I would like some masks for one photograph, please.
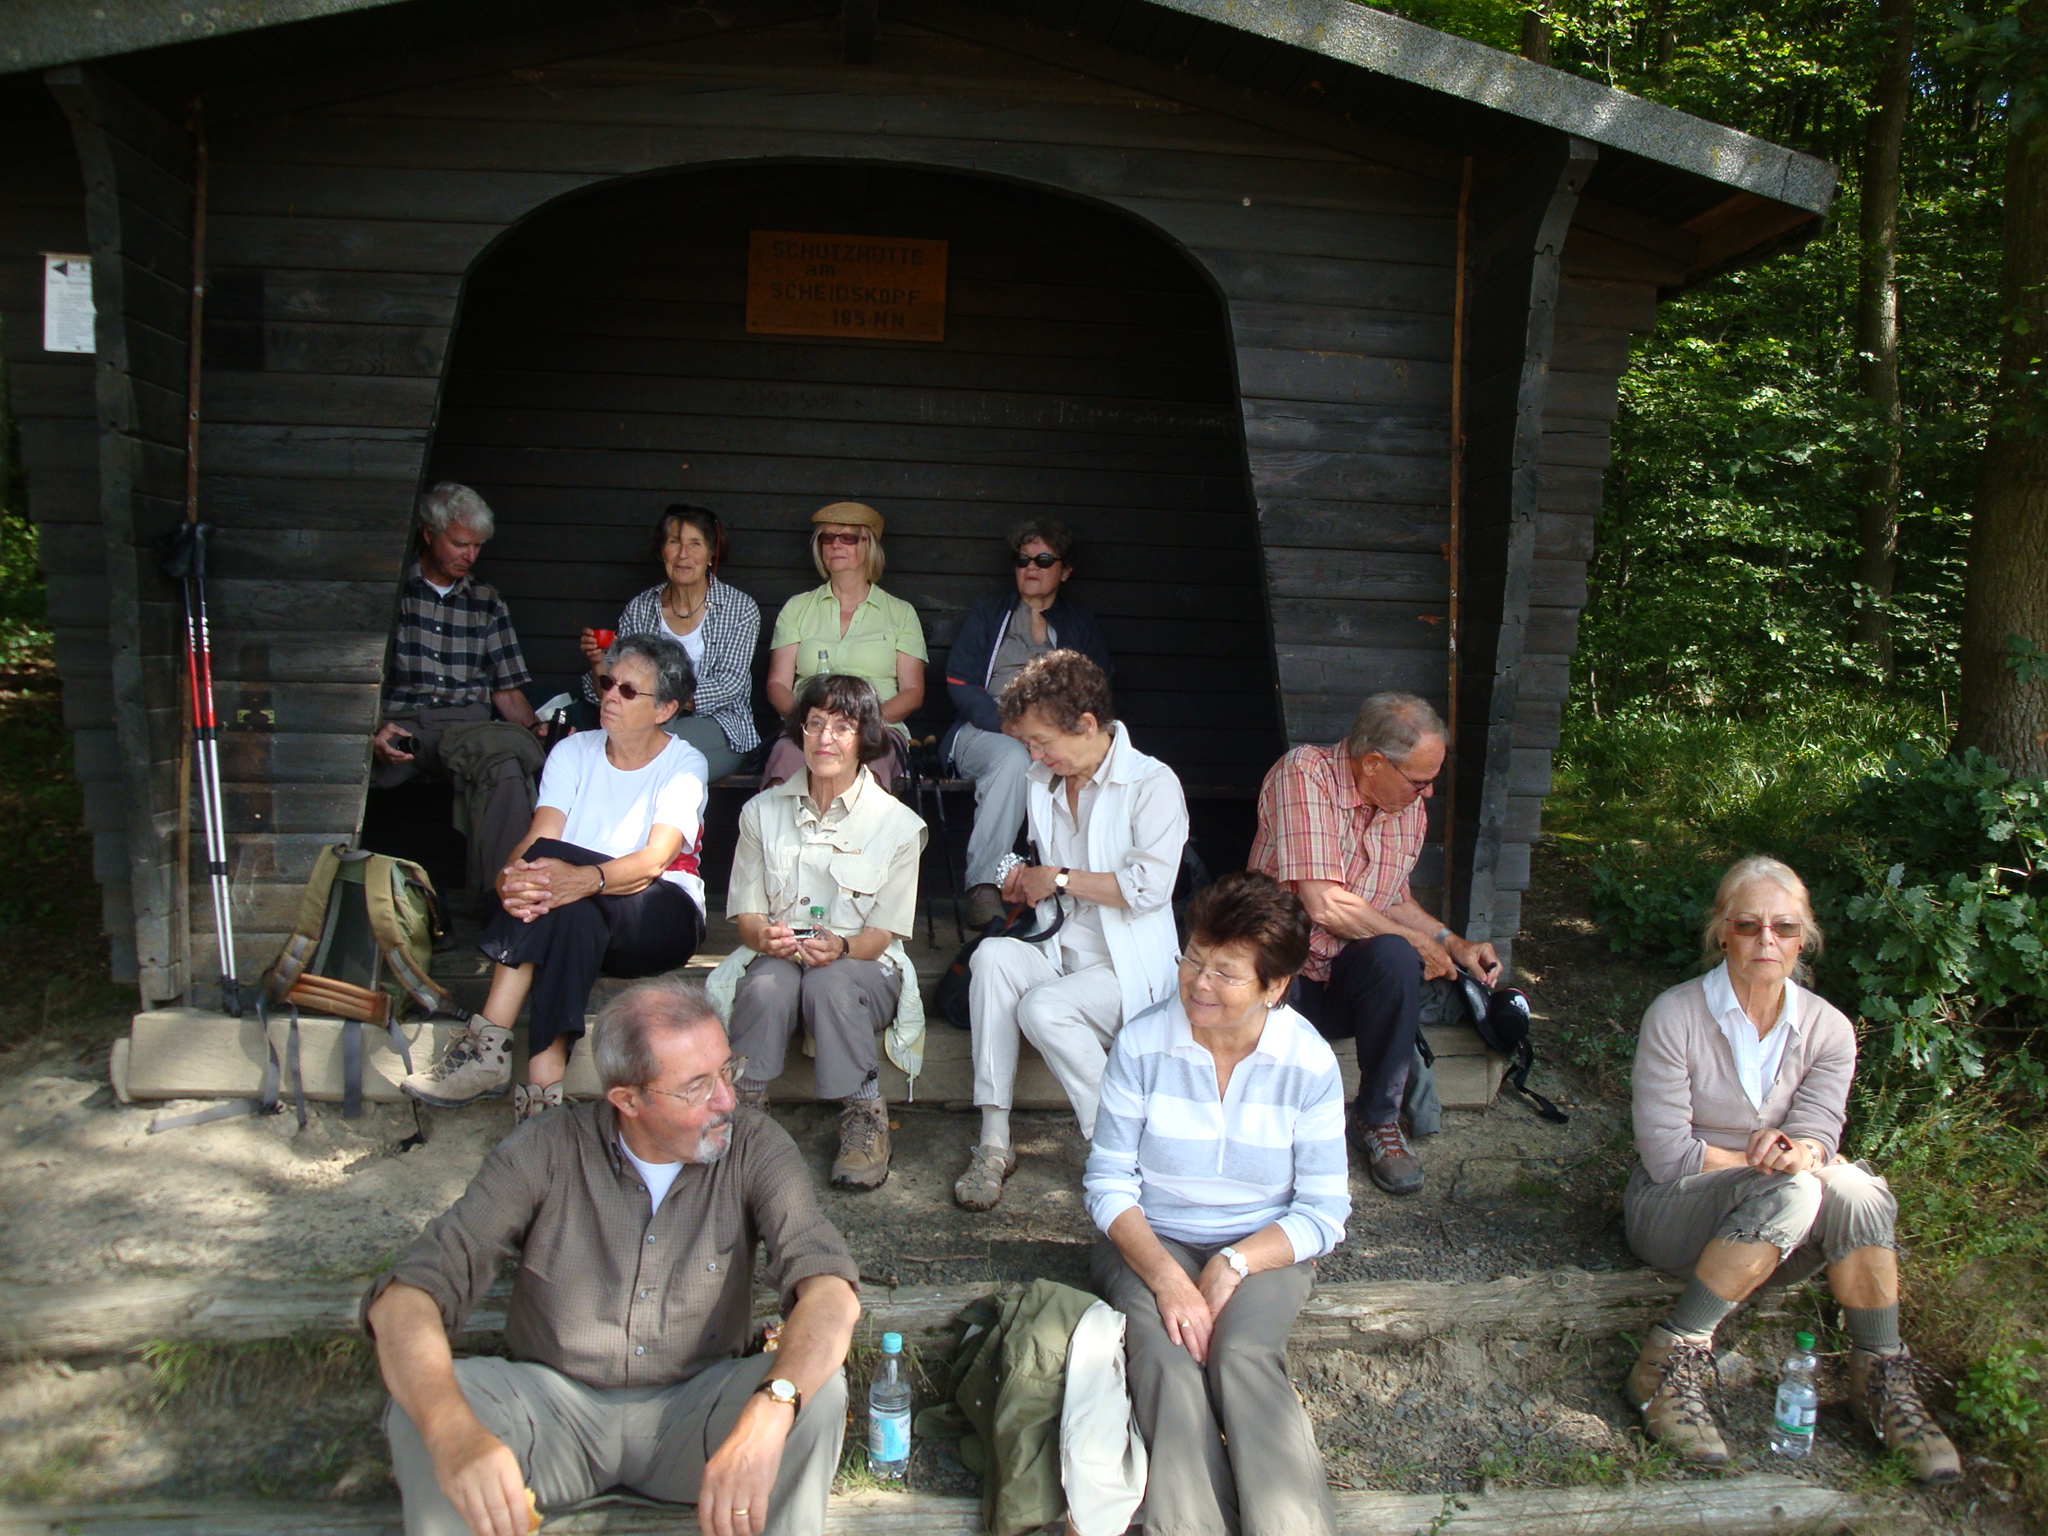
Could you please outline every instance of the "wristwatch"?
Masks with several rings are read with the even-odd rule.
[[[1068,888],[1071,871],[1067,868],[1060,868],[1055,876],[1054,885],[1056,891],[1063,892]]]
[[[1218,1256],[1222,1257],[1241,1281],[1249,1277],[1250,1269],[1248,1261],[1242,1253],[1233,1246],[1226,1246],[1218,1250]]]
[[[782,1378],[771,1378],[762,1381],[754,1391],[758,1394],[766,1395],[773,1402],[800,1410],[802,1398],[800,1392],[792,1382]]]
[[[1443,926],[1435,933],[1433,941],[1440,946],[1444,945],[1455,936],[1454,931],[1447,926]]]

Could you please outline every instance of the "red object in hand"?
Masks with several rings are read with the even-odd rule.
[[[609,650],[616,640],[616,632],[611,629],[594,629],[592,633],[596,644],[603,649]]]

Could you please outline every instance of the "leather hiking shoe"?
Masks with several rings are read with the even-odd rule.
[[[1369,1176],[1374,1184],[1389,1195],[1402,1196],[1418,1192],[1424,1185],[1424,1173],[1398,1123],[1372,1124],[1352,1122],[1351,1141],[1366,1158]]]
[[[1003,907],[998,887],[992,884],[983,883],[971,887],[966,893],[966,921],[969,927],[981,931],[1003,916]]]
[[[880,1187],[888,1177],[891,1150],[886,1103],[879,1098],[848,1101],[841,1115],[839,1152],[832,1165],[830,1179],[834,1187],[852,1190],[871,1190]]]
[[[565,1103],[561,1081],[541,1086],[520,1084],[513,1089],[515,1125],[523,1124],[549,1110],[562,1108]]]
[[[966,1169],[954,1184],[954,1195],[957,1205],[969,1211],[987,1211],[999,1203],[1004,1180],[1016,1168],[1016,1156],[1011,1148],[980,1144],[973,1151]]]
[[[738,1107],[754,1109],[765,1113],[769,1108],[769,1094],[767,1086],[750,1087],[735,1085],[735,1096]]]
[[[1956,1482],[1961,1476],[1959,1454],[1920,1397],[1920,1387],[1943,1383],[1941,1378],[1902,1347],[1896,1354],[1880,1355],[1852,1348],[1849,1362],[1851,1411],[1870,1427],[1882,1445],[1902,1458],[1920,1481],[1932,1484]]]
[[[1693,1464],[1715,1466],[1727,1464],[1729,1453],[1706,1401],[1706,1380],[1710,1371],[1718,1385],[1718,1371],[1710,1342],[1681,1337],[1656,1324],[1649,1331],[1626,1385],[1629,1402],[1643,1416],[1646,1432]]]
[[[511,1031],[491,1024],[479,1017],[454,1039],[438,1063],[407,1075],[399,1085],[406,1094],[428,1105],[443,1108],[462,1107],[481,1098],[503,1097],[512,1086]]]

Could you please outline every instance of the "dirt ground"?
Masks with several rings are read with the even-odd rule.
[[[505,1103],[415,1117],[411,1108],[372,1107],[355,1123],[320,1105],[303,1133],[287,1115],[147,1135],[156,1106],[115,1104],[105,1079],[101,1022],[15,1048],[0,1064],[0,1281],[44,1285],[199,1272],[254,1279],[347,1278],[375,1273],[460,1192],[482,1156],[510,1126]],[[1448,1112],[1443,1134],[1417,1144],[1429,1179],[1421,1195],[1395,1202],[1355,1173],[1350,1238],[1322,1267],[1329,1281],[1484,1279],[1563,1267],[1634,1267],[1615,1220],[1630,1154],[1621,1079],[1636,1012],[1659,979],[1608,956],[1566,879],[1531,891],[1516,963],[1538,1004],[1540,1065],[1532,1085],[1568,1107],[1569,1126],[1547,1125],[1510,1094],[1483,1113]],[[383,1399],[365,1350],[350,1340],[220,1350],[162,1347],[139,1359],[0,1365],[0,1497],[34,1499],[253,1494],[338,1498],[390,1495],[377,1420]],[[1641,1440],[1616,1388],[1635,1346],[1624,1339],[1544,1346],[1460,1334],[1382,1354],[1317,1353],[1297,1359],[1297,1376],[1336,1485],[1420,1491],[1624,1481],[1673,1473]],[[1079,1201],[1083,1143],[1065,1114],[1018,1114],[1019,1168],[996,1211],[976,1216],[954,1208],[949,1193],[976,1130],[970,1115],[908,1105],[896,1111],[894,1173],[880,1192],[823,1195],[871,1283],[951,1283],[1044,1276],[1083,1285],[1092,1230]],[[1724,1333],[1724,1423],[1745,1465],[1765,1465],[1769,1389],[1758,1371],[1786,1352],[1793,1320],[1739,1314]],[[1820,1450],[1801,1472],[1840,1486],[1888,1489],[1900,1480],[1825,1390]],[[2011,1523],[2010,1495],[1980,1476],[1945,1494],[1903,1496],[1928,1521],[1993,1531]],[[834,1138],[830,1110],[777,1108],[823,1185]],[[919,1447],[912,1485],[961,1492],[973,1486],[944,1444]]]

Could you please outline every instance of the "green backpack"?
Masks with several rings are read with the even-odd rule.
[[[387,1027],[411,1001],[425,1018],[437,1015],[468,1016],[430,976],[434,939],[442,930],[433,883],[423,868],[415,863],[340,845],[323,848],[303,895],[295,926],[268,975],[265,988],[270,999]]]

